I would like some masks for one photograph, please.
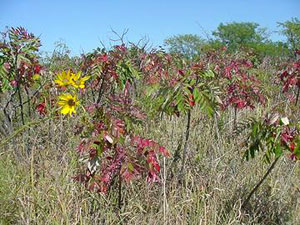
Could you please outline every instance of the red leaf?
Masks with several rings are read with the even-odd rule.
[[[159,150],[163,155],[167,157],[171,155],[170,154],[162,145],[161,147],[160,145]]]
[[[47,111],[46,113],[46,106],[45,102],[38,104],[36,107],[37,112],[41,115],[46,115]]]
[[[35,65],[34,68],[34,73],[39,74],[41,70],[42,67],[39,65]]]

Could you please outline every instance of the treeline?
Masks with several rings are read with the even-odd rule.
[[[298,18],[293,18],[285,22],[278,23],[279,30],[277,32],[285,36],[286,40],[284,41],[272,41],[270,38],[270,33],[267,29],[262,27],[258,24],[253,22],[241,22],[221,23],[212,34],[207,34],[206,39],[196,34],[184,34],[176,35],[165,40],[164,45],[170,53],[178,53],[188,58],[200,57],[210,51],[214,49],[222,48],[226,47],[229,52],[235,52],[243,50],[252,51],[260,60],[266,56],[277,57],[291,57],[296,56],[296,52],[300,47],[300,22]]]

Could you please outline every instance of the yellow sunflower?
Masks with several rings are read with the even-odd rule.
[[[40,75],[38,74],[34,74],[32,77],[33,80],[35,81],[40,80]]]
[[[85,81],[89,80],[90,78],[90,76],[87,76],[80,78],[81,74],[81,71],[76,74],[73,73],[71,76],[70,82],[73,86],[73,87],[77,88],[81,88],[81,89],[85,88]]]
[[[62,71],[62,72],[57,74],[57,79],[55,80],[55,84],[56,83],[61,87],[65,87],[69,85],[70,83],[71,76],[70,75],[71,71],[69,69],[67,73],[64,72],[66,71]]]
[[[65,94],[63,94],[58,97],[61,100],[58,103],[59,106],[61,106],[61,111],[59,111],[63,114],[67,114],[69,113],[71,117],[73,112],[76,113],[75,108],[79,103],[80,102],[76,100],[77,98],[77,96],[76,95],[72,96],[71,94],[67,93]]]

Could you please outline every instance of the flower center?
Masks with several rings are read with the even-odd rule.
[[[73,106],[75,106],[75,101],[73,99],[69,99],[68,101],[68,105],[72,107]]]
[[[76,85],[80,85],[81,81],[79,80],[73,80]]]

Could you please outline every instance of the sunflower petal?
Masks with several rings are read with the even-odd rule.
[[[66,79],[69,80],[70,80],[71,75],[70,77],[70,71],[71,73],[70,68],[65,76]]]
[[[68,101],[68,100],[72,99],[72,95],[68,93],[66,94],[60,95],[58,98],[62,100]]]
[[[90,79],[90,76],[86,76],[81,79],[82,81],[86,81]]]
[[[67,105],[66,105],[61,109],[61,113],[64,114],[68,114],[70,110],[69,106]]]
[[[58,104],[60,106],[65,106],[67,103],[67,101],[59,101]]]

